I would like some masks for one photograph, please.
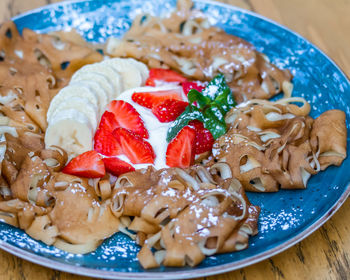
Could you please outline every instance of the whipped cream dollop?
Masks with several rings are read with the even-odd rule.
[[[146,87],[138,87],[127,90],[118,96],[117,100],[122,100],[131,104],[140,115],[142,119],[149,134],[149,139],[144,139],[151,144],[153,149],[156,156],[154,164],[132,164],[128,158],[124,155],[119,155],[118,158],[127,162],[133,166],[137,169],[145,168],[152,165],[157,169],[167,168],[166,161],[166,152],[168,144],[166,140],[167,131],[173,122],[164,123],[160,122],[157,118],[152,112],[152,110],[142,106],[134,102],[132,98],[133,93],[138,92],[149,92],[166,91],[171,90],[179,92],[183,100],[188,101],[183,92],[182,87],[169,84],[171,85],[165,85],[154,87],[144,86]]]

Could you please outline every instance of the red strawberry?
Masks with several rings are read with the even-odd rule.
[[[182,100],[180,93],[174,90],[164,90],[166,91],[145,92],[137,92],[133,93],[132,98],[133,101],[138,104],[147,108],[152,109],[152,107],[167,99],[171,99]]]
[[[167,99],[152,108],[152,113],[157,117],[160,122],[170,122],[175,120],[185,109],[189,104],[188,102],[181,101],[173,99]]]
[[[176,82],[181,83],[186,81],[186,78],[174,71],[169,69],[156,68],[152,68],[149,72],[149,78],[147,79],[145,84],[151,86],[155,86],[155,81],[174,82]]]
[[[124,154],[128,157],[133,164],[142,163],[154,163],[155,155],[152,146],[148,142],[144,140],[137,134],[129,130],[122,128],[118,128],[113,131],[114,138],[115,137],[121,146]]]
[[[195,133],[196,135],[195,129],[189,126],[185,126],[178,134],[168,145],[166,153],[166,164],[171,167],[175,167],[186,168],[193,164],[194,158],[194,149]]]
[[[111,133],[115,128],[120,127],[120,126],[115,117],[113,113],[108,111],[105,111],[101,118],[99,126],[99,129],[102,129]]]
[[[114,100],[108,105],[107,110],[113,113],[115,117],[116,121],[119,125],[120,127],[128,129],[138,134],[142,137],[147,139],[149,136],[147,129],[145,128],[143,120],[142,120],[140,115],[131,104],[121,100]]]
[[[112,132],[110,132],[104,129],[98,129],[95,134],[94,139],[94,150],[106,156],[114,156],[122,154],[122,150],[118,141],[113,137]]]
[[[194,120],[189,123],[190,126],[194,127],[194,128],[196,132],[194,148],[195,155],[200,154],[211,150],[214,142],[214,139],[210,131],[204,127],[203,123],[197,120]]]
[[[99,178],[105,176],[105,167],[100,155],[95,151],[88,151],[74,158],[63,168],[62,172],[68,174],[84,177],[91,178]]]
[[[189,91],[189,90],[194,89],[200,92],[205,88],[206,84],[198,81],[186,81],[182,83],[182,87],[185,94],[187,95]]]
[[[105,165],[106,170],[110,173],[115,176],[120,176],[120,175],[128,172],[135,171],[135,168],[126,162],[116,157],[111,157],[107,158],[103,158],[103,161]]]

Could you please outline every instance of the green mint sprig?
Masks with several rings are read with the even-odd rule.
[[[192,120],[200,120],[204,125],[204,127],[210,131],[214,139],[216,139],[227,132],[226,124],[224,118],[227,112],[236,105],[231,91],[226,82],[223,74],[218,74],[213,80],[209,82],[207,86],[200,92],[192,88],[188,93],[188,99],[190,104],[186,107],[185,111],[175,120],[169,129],[167,135],[167,141],[170,142],[179,132],[183,128]]]

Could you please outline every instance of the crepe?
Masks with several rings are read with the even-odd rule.
[[[299,98],[286,98],[275,102],[252,100],[233,109],[226,115],[226,121],[230,128],[227,133],[216,140],[213,146],[212,156],[207,164],[209,165],[215,162],[227,162],[231,167],[232,173],[242,184],[246,191],[267,192],[274,192],[280,189],[305,189],[310,176],[315,174],[331,165],[339,166],[346,157],[346,144],[347,134],[344,111],[336,110],[326,111],[314,120],[308,116],[310,108],[306,101]],[[299,107],[291,102],[300,101],[303,105]]]
[[[238,37],[231,35],[216,27],[211,26],[206,18],[200,11],[192,9],[192,1],[180,0],[177,3],[177,10],[168,17],[162,18],[155,17],[145,14],[138,15],[134,20],[132,26],[122,38],[110,38],[106,45],[106,51],[109,55],[121,57],[132,57],[145,63],[151,68],[172,68],[192,79],[201,80],[210,80],[219,73],[223,73],[235,96],[236,101],[240,103],[253,98],[267,99],[283,91],[289,96],[291,86],[290,81],[293,75],[287,70],[282,70],[270,62],[267,56],[257,51],[253,45]]]

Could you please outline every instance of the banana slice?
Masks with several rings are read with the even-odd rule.
[[[116,91],[110,79],[106,76],[100,73],[94,72],[90,72],[82,71],[84,72],[77,71],[73,76],[70,83],[77,82],[81,81],[92,80],[98,83],[100,87],[102,87],[104,90],[108,95],[108,101],[111,101],[113,98],[115,90]],[[118,74],[118,78],[121,79],[119,75]],[[119,84],[121,84],[121,80],[120,80]]]
[[[108,94],[99,84],[99,83],[93,80],[81,80],[83,81],[75,82],[73,83],[76,84],[87,86],[93,92],[97,95],[99,100],[98,104],[99,108],[98,116],[101,116],[104,111],[105,111],[106,107],[109,102]]]
[[[57,114],[61,114],[66,110],[73,109],[78,111],[84,114],[89,120],[92,125],[93,128],[96,128],[98,123],[97,113],[96,110],[96,106],[89,101],[88,99],[77,96],[73,96],[72,98],[66,99],[61,102],[56,108],[54,111],[50,111],[50,115],[48,112],[47,119],[48,123],[51,124],[53,120],[57,117]]]
[[[76,110],[72,109],[64,110],[53,119],[51,124],[49,124],[45,134],[45,142],[46,148],[53,146],[58,146],[62,148],[67,152],[70,157],[74,157],[78,155],[87,151],[92,150],[93,128],[88,118],[82,113]]]
[[[72,77],[69,85],[61,90],[52,100],[47,114],[48,126],[45,136],[45,142],[46,148],[55,145],[63,148],[72,157],[92,149],[93,136],[98,124],[99,118],[104,111],[108,103],[119,96],[124,90],[139,87],[144,84],[149,75],[148,69],[146,65],[133,59],[113,58],[98,63],[87,65],[78,70]]]
[[[130,58],[124,59],[138,68],[141,74],[142,78],[142,84],[140,85],[145,85],[145,83],[149,76],[149,70],[147,66],[143,63],[136,60],[132,58]]]
[[[101,64],[112,67],[121,74],[123,82],[124,87],[124,91],[131,88],[138,87],[142,84],[142,80],[141,71],[134,65],[125,59],[119,58],[115,58],[111,59],[108,59],[101,62]],[[119,94],[114,96],[115,99]]]
[[[91,90],[91,89],[87,84],[81,83],[76,82],[71,84],[66,87],[62,88],[59,92],[52,100],[49,107],[47,114],[47,120],[56,109],[59,105],[61,103],[66,100],[69,100],[74,97],[79,97],[87,99],[89,102],[95,106],[96,113],[94,113],[98,116],[100,114],[99,109],[99,97],[97,93]]]
[[[86,65],[81,68],[77,71],[79,74],[88,72],[91,73],[98,73],[103,75],[107,78],[109,79],[111,85],[112,85],[114,89],[114,94],[113,92],[111,101],[114,97],[119,95],[120,93],[124,91],[122,76],[120,75],[118,71],[111,66],[106,64],[105,65],[103,60],[102,62],[93,64]],[[73,75],[72,79],[75,79],[75,76],[78,75],[77,73]]]

